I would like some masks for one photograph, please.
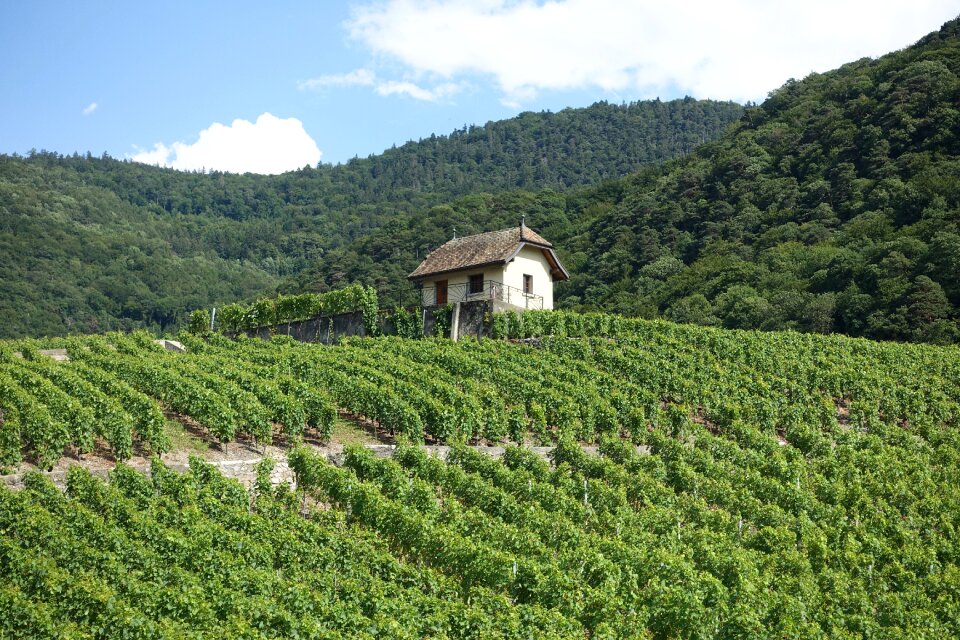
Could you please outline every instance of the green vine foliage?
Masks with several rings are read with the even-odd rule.
[[[238,303],[232,303],[225,306],[218,311],[215,325],[215,329],[220,329],[226,332],[236,332],[246,327],[246,307]]]
[[[201,335],[209,331],[211,316],[210,311],[203,309],[198,309],[191,312],[188,324],[188,331],[193,334],[197,335]]]
[[[446,306],[432,310],[435,324],[434,337],[449,337],[452,323],[453,304],[447,304]]]
[[[586,337],[609,338],[628,337],[647,330],[651,324],[649,320],[623,317],[615,314],[593,313],[582,313],[548,310],[530,310],[523,313],[508,311],[495,317],[493,336],[497,338],[566,337]]]
[[[261,298],[248,305],[234,303],[226,305],[217,312],[215,329],[228,333],[304,320],[319,316],[333,315],[358,311],[362,313],[364,325],[367,335],[379,335],[378,300],[376,290],[369,286],[351,285],[345,288],[321,294],[281,295],[276,298]],[[204,310],[196,310],[191,315],[189,330],[194,333],[201,333],[209,329],[209,314],[205,325],[200,331],[194,330],[200,326],[199,319],[194,325],[194,317],[200,318]]]
[[[355,310],[360,310],[362,314],[365,329],[368,336],[376,336],[380,334],[379,319],[379,309],[376,291],[371,287],[358,286],[356,284],[353,289],[349,288],[347,307],[352,305],[353,309],[344,309],[344,311]]]
[[[181,476],[156,461],[149,479],[120,465],[105,483],[75,465],[63,494],[40,474],[28,475],[21,491],[0,490],[0,637],[76,637],[625,638],[638,639],[841,638],[957,638],[960,629],[960,349],[786,332],[734,331],[612,316],[543,312],[503,317],[516,337],[540,337],[536,347],[497,340],[411,340],[398,337],[348,338],[333,346],[219,336],[183,336],[184,354],[161,350],[146,334],[94,336],[0,344],[10,356],[0,367],[0,468],[36,461],[47,467],[65,450],[102,438],[120,459],[150,443],[159,452],[160,405],[182,414],[223,443],[240,435],[266,442],[277,425],[291,442],[328,439],[339,409],[406,443],[443,442],[452,445],[443,461],[418,446],[398,446],[391,460],[348,446],[342,466],[334,466],[312,446],[297,447],[287,456],[300,494],[273,488],[266,463],[251,494],[198,460]],[[462,443],[502,443],[505,439],[554,445],[547,462],[531,449],[510,447],[496,460]],[[38,349],[67,346],[71,362],[44,361]]]
[[[499,339],[504,339],[509,337],[509,326],[506,314],[499,313],[493,315],[491,323],[491,333],[494,338]]]
[[[396,335],[402,338],[415,339],[423,338],[423,316],[422,309],[418,308],[408,311],[398,306],[391,317],[392,322],[396,331]]]

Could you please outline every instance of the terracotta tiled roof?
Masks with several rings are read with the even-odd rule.
[[[435,274],[457,271],[491,264],[504,263],[513,258],[525,243],[540,248],[547,254],[553,268],[562,273],[561,279],[566,279],[567,275],[557,260],[552,248],[552,244],[522,224],[521,226],[464,237],[451,240],[429,254],[426,258],[407,278],[413,279]]]

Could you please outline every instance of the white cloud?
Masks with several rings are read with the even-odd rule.
[[[423,101],[436,101],[451,96],[461,90],[461,85],[452,83],[445,83],[431,89],[427,89],[408,81],[388,81],[377,84],[376,91],[380,96],[401,95],[407,95],[415,99]]]
[[[98,106],[98,102],[92,102],[81,111],[84,116],[88,116],[92,114],[97,110]]]
[[[237,173],[277,174],[318,163],[322,154],[315,142],[304,129],[301,121],[295,118],[280,119],[269,113],[262,113],[254,123],[238,118],[229,126],[217,123],[200,132],[198,140],[191,144],[176,142],[169,146],[157,142],[152,150],[140,150],[129,158],[135,161],[186,170],[208,169]]]
[[[704,0],[683,2],[603,0],[560,0],[541,2],[526,0],[388,0],[355,9],[346,26],[351,36],[366,45],[378,59],[399,62],[414,79],[425,77],[450,81],[468,74],[493,77],[508,104],[533,99],[539,91],[596,88],[609,92],[626,91],[646,96],[682,92],[718,99],[759,100],[791,77],[801,78],[813,71],[823,72],[864,56],[876,56],[908,45],[957,14],[955,0],[876,0],[867,7],[858,0],[812,0],[788,3],[765,0]],[[417,85],[399,83],[389,92],[415,95]]]
[[[302,90],[320,90],[328,87],[367,86],[372,87],[377,94],[382,96],[403,95],[419,100],[434,102],[451,96],[462,89],[462,85],[458,83],[443,83],[431,88],[426,88],[407,80],[380,80],[372,70],[361,68],[347,73],[339,74],[328,74],[298,83],[298,88]]]
[[[163,166],[171,166],[170,162],[171,156],[175,151],[162,143],[157,142],[152,150],[140,150],[135,154],[128,157],[132,160],[145,164]]]
[[[367,69],[359,69],[343,74],[331,74],[322,76],[304,81],[298,84],[298,88],[302,90],[307,89],[318,89],[333,86],[371,86],[375,84],[375,76],[374,72]]]

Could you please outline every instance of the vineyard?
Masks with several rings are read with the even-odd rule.
[[[363,337],[332,346],[184,334],[185,353],[167,352],[147,334],[92,336],[0,343],[0,464],[9,472],[28,463],[45,469],[65,455],[79,457],[100,447],[122,462],[136,452],[165,452],[167,420],[188,421],[214,442],[286,442],[297,487],[271,486],[267,461],[255,486],[246,490],[197,458],[182,476],[155,459],[149,477],[118,463],[107,482],[72,466],[65,493],[31,470],[21,491],[0,490],[0,637],[636,638],[960,637],[960,350],[791,333],[737,332],[597,315],[532,312],[495,318],[494,335],[512,340],[463,341]],[[348,448],[344,464],[336,467],[303,442],[327,441],[339,414],[402,444],[385,460],[358,446]],[[554,444],[549,462],[516,445],[496,461],[468,447],[468,443]],[[419,443],[451,443],[447,459],[429,456]],[[53,362],[39,351],[66,348],[70,362]],[[583,450],[583,443],[599,444],[599,456]]]
[[[188,327],[192,333],[204,333],[213,323],[219,331],[235,333],[248,329],[304,320],[320,316],[356,312],[361,312],[366,331],[372,335],[376,333],[378,303],[376,291],[371,287],[359,285],[351,285],[344,288],[320,294],[281,295],[276,298],[261,298],[248,305],[236,303],[225,305],[215,317],[206,309],[194,310],[190,315]]]

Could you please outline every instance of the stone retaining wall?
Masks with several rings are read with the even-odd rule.
[[[301,342],[328,344],[336,343],[339,338],[355,336],[366,336],[366,330],[361,311],[312,318],[305,320],[268,326],[259,327],[242,331],[247,336],[268,340],[274,335],[287,335]]]
[[[456,303],[451,312],[451,331],[455,339],[486,337],[490,337],[490,329],[488,320],[493,311],[493,306],[490,300],[473,300]],[[436,337],[436,319],[435,314],[446,313],[446,305],[425,307],[423,311],[423,335],[429,337]]]
[[[256,479],[256,466],[263,458],[256,457],[241,460],[209,461],[209,463],[218,468],[224,476],[238,480],[247,488],[251,487]],[[284,454],[274,456],[275,465],[271,474],[271,480],[274,485],[294,483],[294,475]],[[332,447],[316,447],[315,450],[323,454],[334,464],[341,466],[344,462],[344,453],[342,445]],[[0,477],[0,482],[13,489],[23,488],[23,472]],[[377,444],[365,446],[381,458],[388,458],[392,455],[396,447],[392,445]],[[474,450],[496,459],[502,458],[505,448],[498,446],[474,446]],[[423,446],[430,455],[445,460],[449,454],[450,446]],[[44,472],[60,489],[65,487],[66,471]],[[544,459],[548,459],[554,447],[530,447],[529,449]],[[168,464],[169,468],[179,473],[186,473],[189,469],[187,464]],[[95,476],[104,479],[108,477],[109,469],[92,469],[91,473]],[[583,446],[583,450],[590,455],[599,455],[597,446]],[[149,474],[150,468],[148,463],[132,467],[145,474]],[[649,452],[648,447],[637,447],[638,453],[645,454]]]

